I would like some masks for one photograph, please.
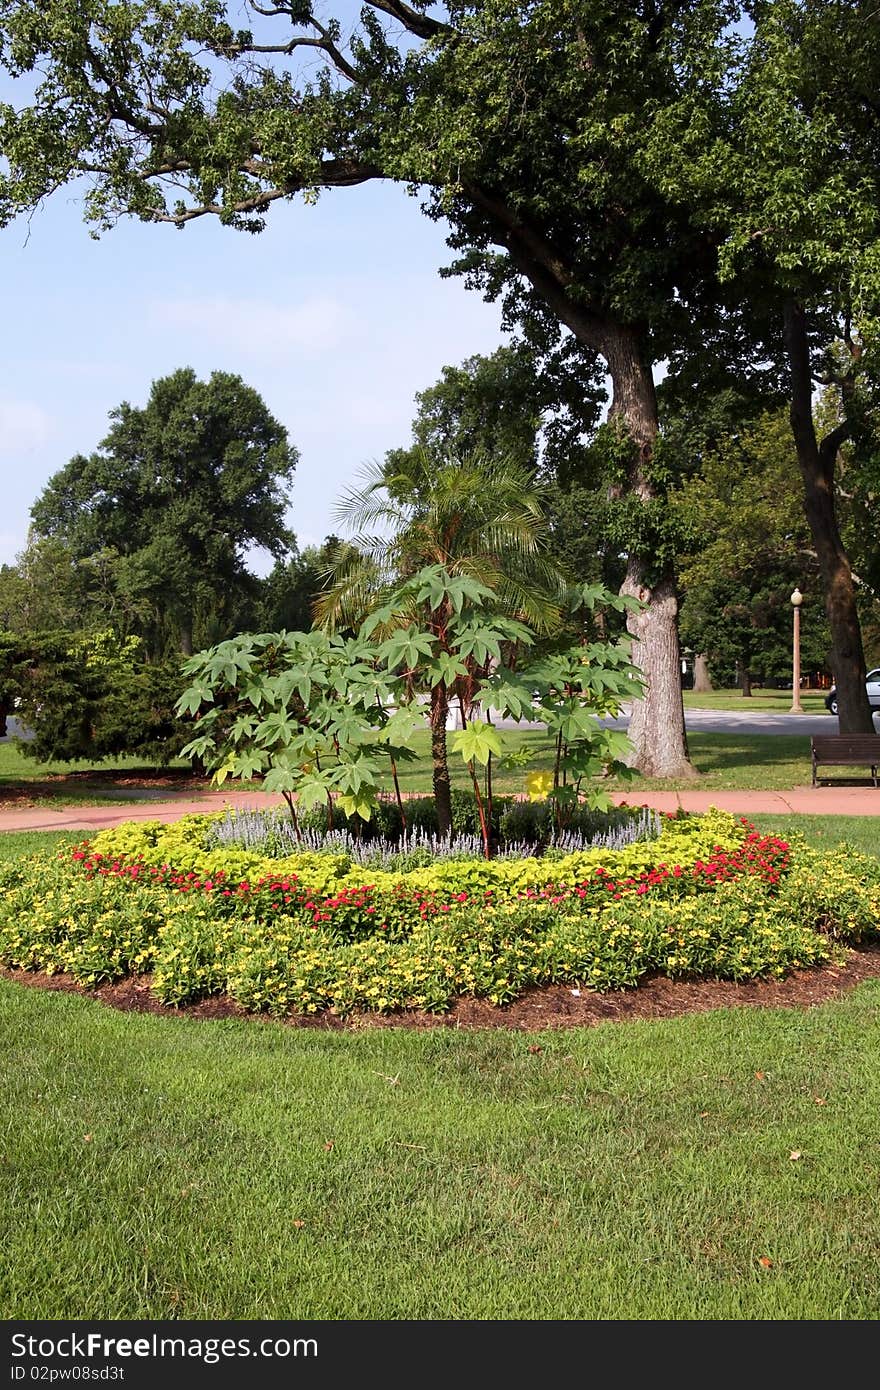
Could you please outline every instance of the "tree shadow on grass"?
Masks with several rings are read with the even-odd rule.
[[[62,772],[49,772],[27,779],[0,775],[0,805],[20,807],[50,803],[65,804],[92,804],[104,802],[173,799],[178,796],[194,796],[211,790],[209,779],[194,776],[188,768],[160,769],[147,765],[142,767],[104,769],[99,766]]]
[[[788,789],[809,783],[811,777],[810,736],[776,734],[750,735],[689,732],[688,745],[692,761],[700,776],[694,780],[637,778],[629,785],[632,790],[701,789]],[[617,789],[626,790],[625,783],[612,783]]]
[[[808,773],[810,768],[810,741],[808,736],[775,734],[755,735],[736,735],[689,733],[688,742],[692,757],[701,772],[705,773],[733,771],[747,766],[765,768],[804,764]]]

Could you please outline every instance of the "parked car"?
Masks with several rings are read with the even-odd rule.
[[[867,673],[866,685],[869,702],[872,711],[880,711],[880,666]],[[836,686],[832,685],[825,697],[825,705],[833,715],[838,715],[838,707]]]

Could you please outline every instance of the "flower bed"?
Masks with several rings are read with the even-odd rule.
[[[732,816],[719,812],[665,821],[659,838],[617,850],[605,848],[545,859],[443,861],[407,872],[365,872],[345,855],[312,852],[278,859],[215,844],[211,817],[189,817],[173,826],[142,822],[105,831],[75,851],[17,861],[0,873],[0,960],[12,967],[68,972],[83,985],[149,972],[156,996],[171,1005],[223,992],[247,1008],[277,1013],[417,1008],[443,1011],[457,995],[474,994],[501,1005],[531,986],[563,981],[601,990],[633,986],[648,973],[741,980],[828,962],[838,941],[855,942],[877,934],[880,917],[880,863],[843,849],[823,854],[757,834]]]
[[[491,891],[514,896],[526,890],[579,883],[601,868],[622,878],[641,875],[664,863],[688,869],[720,852],[735,852],[744,844],[743,824],[728,814],[715,811],[699,817],[665,817],[659,837],[639,840],[619,850],[604,846],[562,854],[558,852],[529,858],[486,860],[478,855],[457,859],[443,859],[405,871],[370,868],[367,880],[379,890],[392,889],[402,881],[415,890],[446,893]],[[146,868],[193,873],[198,880],[214,881],[220,873],[230,882],[253,884],[269,877],[295,877],[299,886],[314,894],[326,895],[363,885],[366,871],[344,853],[311,850],[276,856],[238,845],[219,845],[213,832],[223,815],[192,815],[170,825],[159,822],[127,823],[101,832],[90,845],[91,852],[121,863],[139,862]]]

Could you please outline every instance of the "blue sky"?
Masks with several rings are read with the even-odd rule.
[[[490,352],[501,343],[500,310],[436,271],[450,259],[442,226],[431,223],[401,187],[373,184],[323,194],[316,207],[276,203],[262,236],[237,233],[205,218],[179,230],[126,221],[97,241],[91,239],[73,190],[61,191],[27,223],[21,220],[0,232],[0,287],[6,332],[0,392],[0,470],[3,504],[0,520],[0,562],[10,562],[25,543],[31,504],[47,481],[74,453],[93,451],[106,432],[108,412],[123,400],[144,404],[153,380],[181,366],[192,366],[201,377],[217,369],[237,372],[262,395],[301,452],[288,518],[301,546],[319,541],[332,529],[334,504],[364,463],[409,440],[415,393],[434,383],[443,367],[476,352]],[[252,568],[266,569],[257,555]]]

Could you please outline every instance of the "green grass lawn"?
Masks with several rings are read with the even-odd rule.
[[[739,688],[700,693],[686,689],[683,694],[685,708],[698,709],[731,710],[739,713],[757,711],[787,713],[791,710],[792,698],[792,689],[781,690],[753,687],[753,695],[744,698]],[[826,713],[824,701],[826,691],[801,691],[801,704],[804,711],[810,714]]]
[[[880,1102],[880,984],[870,982],[843,999],[810,1011],[736,1011],[541,1035],[388,1029],[341,1034],[256,1023],[200,1023],[117,1013],[89,1000],[0,982],[3,1134],[0,1186],[7,1215],[0,1302],[9,1318],[644,1319],[874,1319],[880,1315],[880,1158],[875,1124]]]
[[[102,788],[111,782],[114,774],[124,773],[128,778],[155,778],[157,771],[189,772],[189,764],[179,760],[172,761],[166,769],[158,769],[156,765],[145,763],[143,759],[134,757],[111,759],[99,764],[86,761],[40,763],[25,756],[14,743],[0,743],[0,802],[20,791],[26,792],[29,799],[40,804],[118,804],[119,798],[102,793]]]
[[[811,775],[810,742],[806,735],[741,735],[688,733],[688,745],[692,760],[701,775],[699,782],[664,779],[648,779],[637,775],[631,785],[648,789],[724,789],[769,788],[784,789],[809,784]]]
[[[626,784],[611,778],[607,784],[608,788],[631,790],[635,800],[639,790],[705,789],[762,788],[784,789],[809,784],[811,774],[809,737],[798,735],[737,735],[692,733],[687,736],[693,762],[702,775],[697,784],[692,780],[650,779],[637,775]],[[551,743],[543,731],[504,731],[505,746],[512,750],[529,748],[535,756],[527,771],[552,770],[554,753]],[[431,784],[431,771],[428,734],[416,738],[417,759],[399,767],[401,787],[406,791],[429,791]],[[508,771],[498,767],[494,774],[494,787],[499,792],[524,791],[526,771],[520,768]],[[454,785],[463,788],[470,787],[467,771],[459,755],[450,755],[449,764]]]
[[[809,784],[810,778],[809,736],[803,735],[731,735],[698,732],[689,734],[689,746],[693,762],[702,775],[698,784],[702,789],[787,788]],[[113,771],[127,772],[130,777],[157,771],[132,758],[90,768],[86,765],[34,764],[11,745],[0,745],[0,802],[22,793],[39,804],[119,804],[119,798],[108,795],[102,788]],[[432,787],[428,731],[415,739],[416,759],[399,767],[400,781],[403,791],[428,793]],[[553,763],[553,746],[543,731],[504,731],[505,747],[512,752],[526,747],[536,754],[529,771],[551,770]],[[644,778],[638,775],[625,787],[636,796],[639,790],[669,790],[694,788],[694,781]],[[495,768],[494,785],[498,792],[524,791],[526,770]],[[450,751],[449,764],[454,786],[470,788],[469,776],[461,758]],[[64,771],[91,771],[89,778],[62,779]],[[842,769],[841,779],[848,780],[858,769]],[[609,780],[608,787],[619,790],[624,784]],[[175,798],[174,786],[167,788],[167,799]],[[386,789],[393,789],[389,774]],[[173,764],[171,768],[183,768],[183,764]],[[238,788],[252,784],[235,783]]]
[[[526,1319],[875,1320],[880,1314],[880,1159],[875,1122],[880,1099],[880,981],[812,1011],[731,1010],[671,1020],[536,1034],[447,1030],[296,1031],[262,1021],[209,1023],[117,1013],[88,999],[0,982],[0,1197],[8,1214],[0,1274],[0,1304],[9,1318]],[[762,830],[802,831],[812,844],[848,841],[880,854],[880,824],[858,817],[757,818]],[[80,836],[9,832],[0,838],[0,858],[60,845]]]
[[[784,838],[801,833],[809,844],[818,848],[830,848],[844,842],[860,852],[880,857],[880,817],[868,816],[821,816],[791,815],[785,816],[757,815],[753,818],[756,827],[765,833],[777,835]]]

